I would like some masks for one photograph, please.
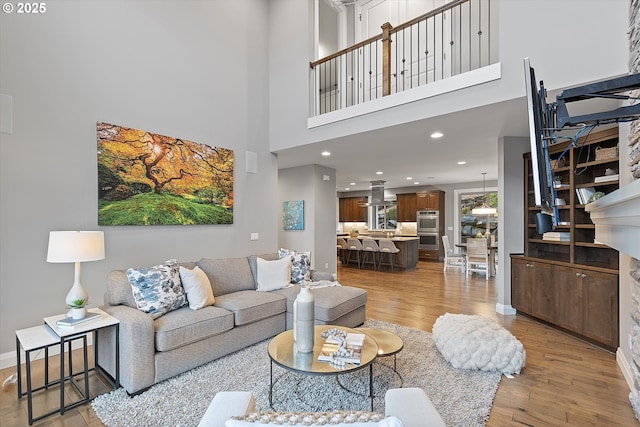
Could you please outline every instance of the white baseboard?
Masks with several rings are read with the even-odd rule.
[[[17,362],[16,353],[15,351],[0,354],[0,369],[15,367]],[[31,361],[36,360],[44,358],[44,349],[36,352],[32,352],[32,356]],[[49,357],[59,354],[59,346],[55,346],[49,348]],[[77,340],[72,343],[72,350],[82,348],[82,342],[79,340]],[[93,334],[88,334],[87,339],[87,345],[92,347],[93,341]],[[21,349],[21,360],[24,364],[25,358],[25,354]]]
[[[498,303],[496,303],[496,312],[503,315],[516,315],[516,309],[514,308],[510,305],[506,305]]]
[[[621,349],[622,348],[618,348],[616,352],[616,361],[621,370],[624,377],[630,390],[634,389],[634,377],[633,372],[629,363]]]

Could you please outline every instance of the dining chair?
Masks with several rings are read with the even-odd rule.
[[[487,280],[489,279],[489,252],[486,238],[467,238],[467,248],[466,255],[467,259],[466,272],[466,277],[469,277],[469,272],[484,272]]]
[[[466,254],[454,252],[449,242],[448,236],[444,235],[442,238],[444,251],[445,255],[444,262],[444,269],[445,273],[449,267],[461,268],[463,273],[467,272],[466,271]]]
[[[379,266],[378,265],[377,255],[380,251],[379,247],[375,240],[370,238],[362,238],[363,253],[362,264],[363,266],[368,263],[367,258],[370,253],[372,260],[369,262],[373,264],[373,268],[377,270]]]
[[[347,241],[348,251],[347,264],[351,262],[351,257],[355,252],[358,268],[361,268],[360,252],[364,249],[359,239],[355,238],[348,238]]]
[[[388,256],[389,262],[384,265],[390,265],[392,273],[393,271],[393,262],[394,256],[400,251],[391,240],[380,240],[379,243],[380,254],[379,269],[383,263],[383,258],[386,253]]]

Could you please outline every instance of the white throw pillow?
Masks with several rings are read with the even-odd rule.
[[[269,291],[283,288],[289,285],[291,280],[291,261],[290,257],[283,258],[278,260],[269,261],[258,257],[257,260],[257,275],[258,291]]]
[[[179,272],[183,287],[185,290],[189,306],[192,310],[197,310],[207,306],[213,305],[215,301],[214,295],[212,289],[211,284],[205,272],[197,266],[192,270],[190,270],[180,265]]]

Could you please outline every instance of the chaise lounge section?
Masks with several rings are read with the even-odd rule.
[[[213,259],[204,258],[196,262],[180,263],[187,269],[198,267],[205,273],[211,285],[216,303],[194,311],[187,306],[174,310],[154,319],[151,315],[138,310],[126,270],[114,270],[107,275],[107,288],[102,309],[120,321],[120,383],[131,394],[140,393],[154,384],[271,337],[292,327],[293,303],[300,289],[300,285],[292,285],[284,288],[266,292],[257,290],[257,256],[239,258]],[[366,290],[347,286],[329,286],[313,289],[316,306],[316,323],[355,327],[364,323],[367,297]],[[101,366],[114,377],[116,365],[114,355],[115,331],[108,330],[100,334],[97,347]],[[258,256],[268,260],[278,260],[278,253]]]

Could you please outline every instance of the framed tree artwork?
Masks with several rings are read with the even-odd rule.
[[[233,224],[233,178],[234,156],[232,150],[198,143],[175,137],[166,136],[122,126],[97,122],[98,173],[98,225],[162,225]]]

